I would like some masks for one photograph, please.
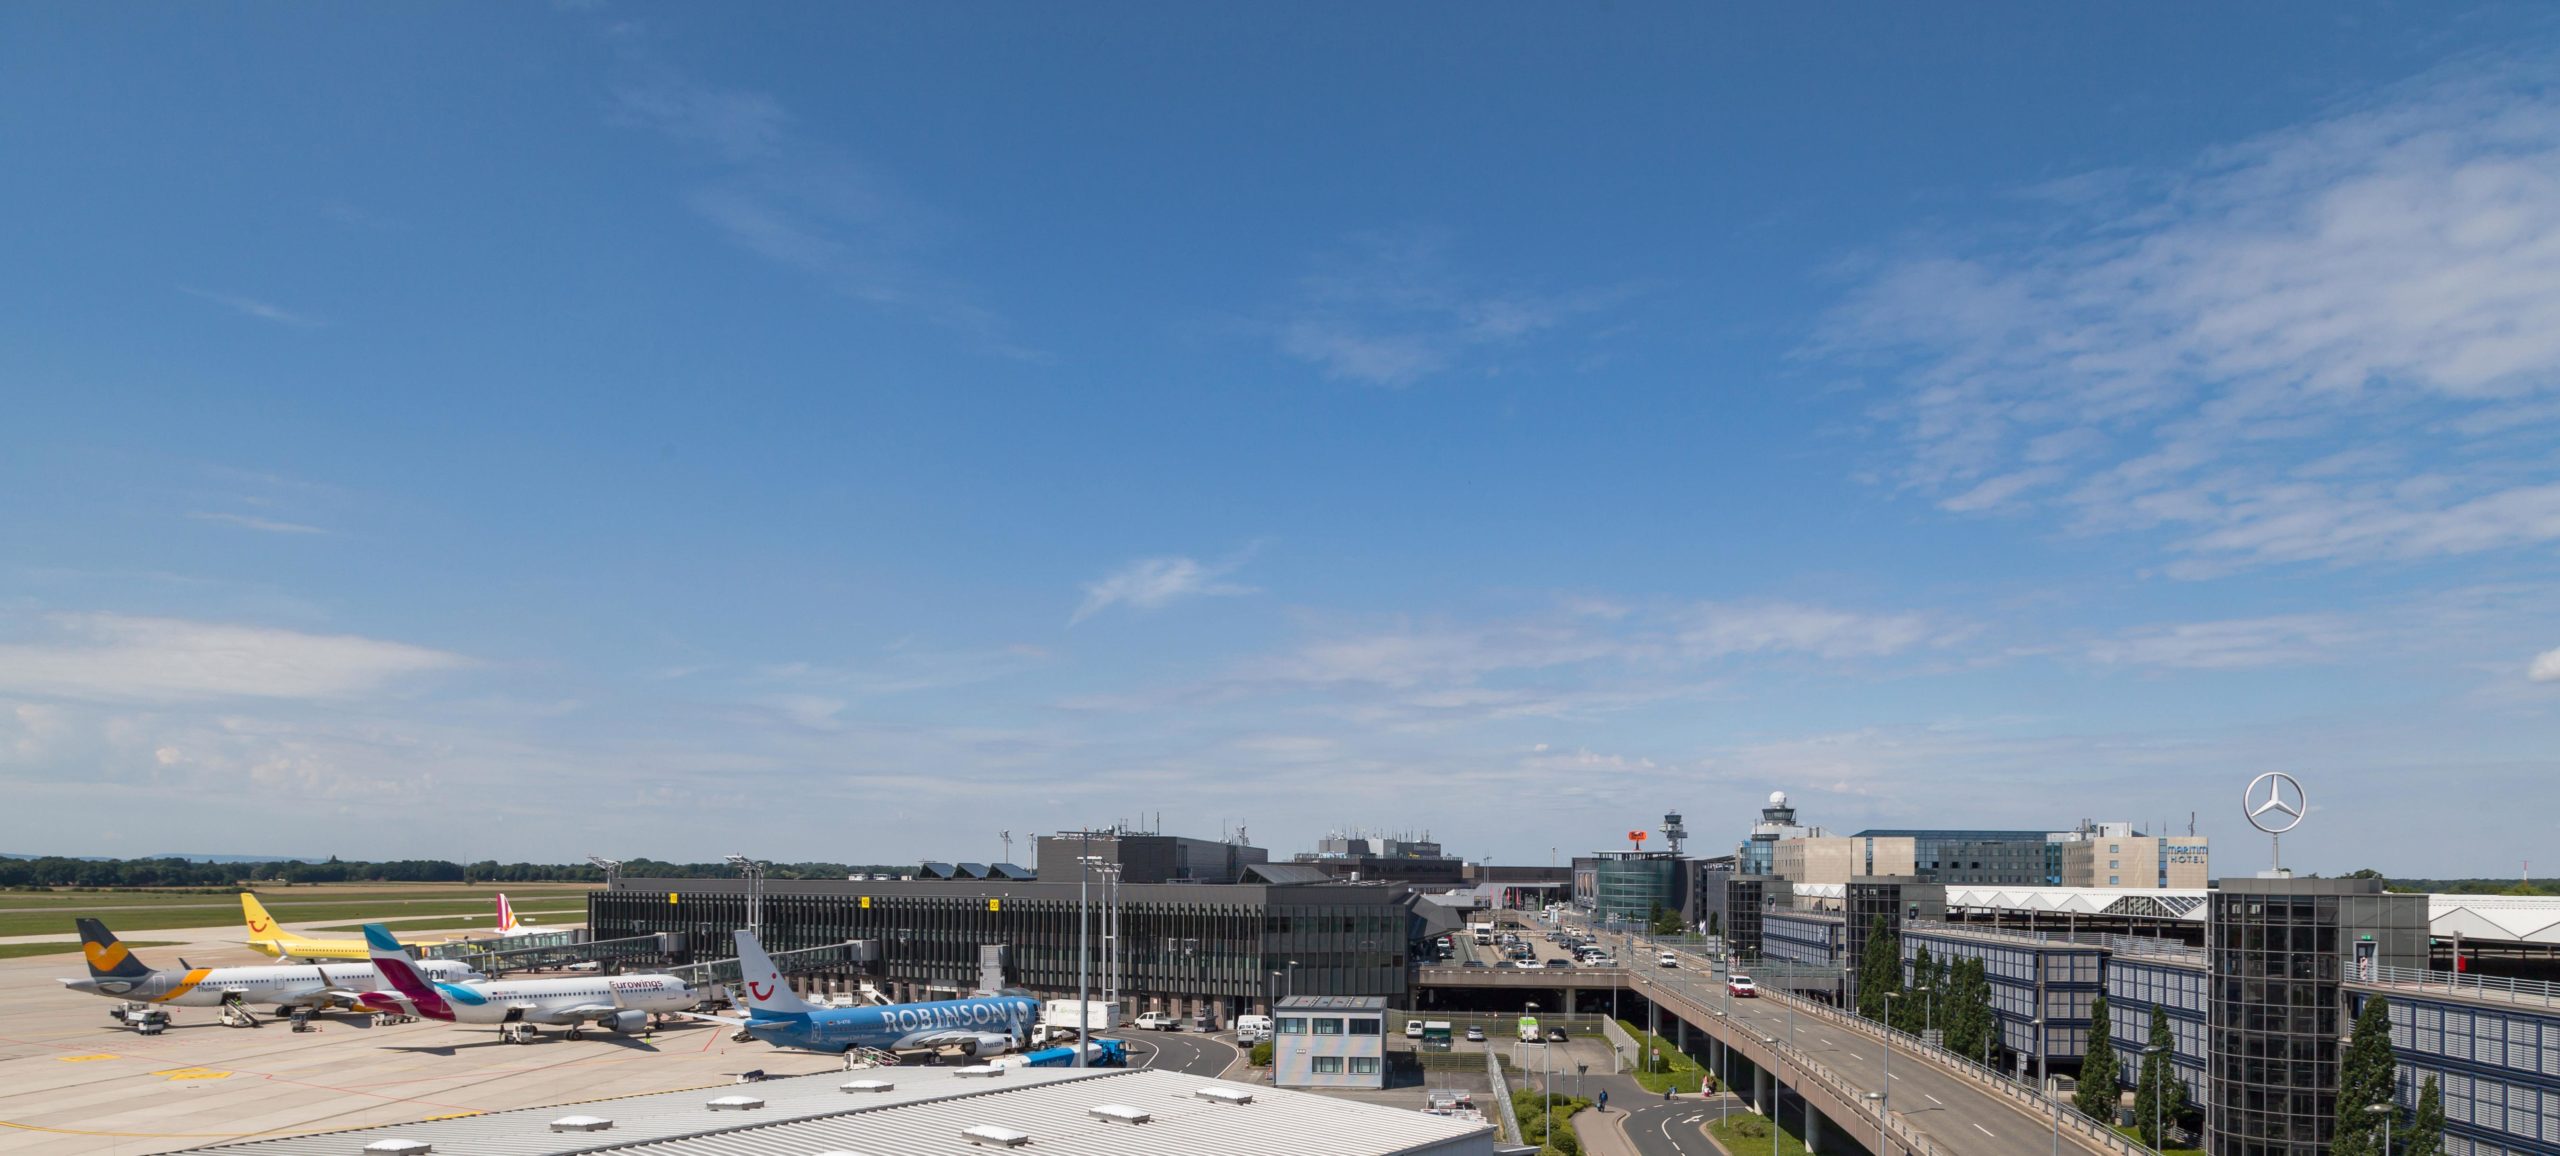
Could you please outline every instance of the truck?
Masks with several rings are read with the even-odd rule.
[[[1489,922],[1483,923],[1472,923],[1468,924],[1468,930],[1475,944],[1481,946],[1490,946],[1494,940],[1494,926]]]
[[[1070,1039],[1078,1034],[1079,1026],[1094,1032],[1114,1030],[1120,1026],[1117,1005],[1109,1001],[1082,1001],[1068,999],[1045,1001],[1040,1021],[1034,1027],[1032,1038],[1035,1042]],[[1079,1019],[1079,1003],[1084,1007],[1083,1019]]]

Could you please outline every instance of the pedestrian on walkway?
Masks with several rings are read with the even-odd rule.
[[[1603,1089],[1600,1093],[1598,1099],[1598,1107],[1601,1112],[1605,1113],[1608,1109],[1608,1100],[1609,1096],[1607,1090]]]

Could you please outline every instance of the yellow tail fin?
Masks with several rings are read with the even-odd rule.
[[[302,938],[284,930],[253,893],[243,892],[241,898],[245,922],[253,943],[260,941],[271,941],[281,943],[298,942]]]

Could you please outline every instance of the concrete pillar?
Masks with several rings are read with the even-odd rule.
[[[1675,1027],[1675,1048],[1682,1053],[1686,1053],[1687,1046],[1686,1033],[1688,1025],[1684,1019],[1673,1017],[1673,1023]]]
[[[1774,1119],[1774,1114],[1776,1087],[1773,1075],[1767,1068],[1755,1067],[1752,1100],[1754,1107],[1764,1115]]]
[[[1802,1137],[1808,1156],[1819,1156],[1821,1135],[1821,1114],[1811,1108],[1808,1104],[1804,1111],[1804,1133]]]

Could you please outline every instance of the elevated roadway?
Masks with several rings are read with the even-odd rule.
[[[1805,1136],[1816,1152],[1831,1151],[1842,1137],[1879,1156],[2150,1156],[2149,1150],[2081,1117],[2062,1099],[2043,1097],[1978,1065],[1811,1001],[1772,990],[1760,998],[1732,999],[1709,959],[1681,951],[1678,966],[1598,969],[1423,968],[1424,986],[1558,989],[1609,986],[1645,997],[1678,1023],[1662,1025],[1666,1038],[1693,1029],[1709,1036],[1709,1060],[1764,1115],[1775,1105],[1789,1129]],[[1603,935],[1623,960],[1653,960],[1656,952],[1623,935]]]

